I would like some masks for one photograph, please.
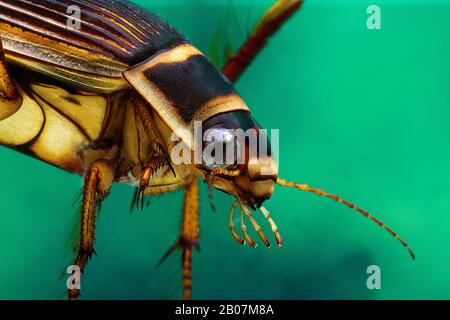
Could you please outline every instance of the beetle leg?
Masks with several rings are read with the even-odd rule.
[[[280,29],[283,24],[301,7],[303,0],[279,0],[270,8],[269,8],[259,21],[247,40],[239,50],[226,64],[222,71],[228,78],[232,82],[237,81],[247,68],[266,45],[269,38]]]
[[[146,191],[150,183],[150,181],[156,172],[167,163],[166,157],[161,157],[163,158],[158,158],[154,159],[142,168],[141,178],[140,176],[139,181],[139,185],[137,188],[131,204],[131,208],[132,210],[135,206],[139,209],[144,210],[144,196],[149,195]]]
[[[148,187],[151,179],[155,172],[166,163],[166,159],[154,159],[147,164],[143,167],[142,172],[140,179],[139,185],[137,188],[135,196],[132,203],[132,209],[136,205],[137,208],[144,209],[144,197],[146,188]]]
[[[236,208],[239,203],[239,202],[237,199],[232,205],[231,210],[230,208],[228,222],[230,232],[234,240],[238,243],[242,245],[246,244],[245,243],[245,241],[239,236],[235,230],[234,217],[234,213]]]
[[[244,213],[250,221],[253,227],[260,237],[266,246],[266,247],[270,248],[272,246],[271,245],[261,228],[260,226],[256,221],[247,207],[243,204],[241,204],[242,210],[243,208]]]
[[[139,186],[137,191],[137,195],[136,204],[139,209],[139,204],[142,211],[144,208],[144,194],[145,190],[149,184],[150,180],[156,169],[156,167],[155,162],[154,162],[149,165],[148,165],[144,168],[142,176],[141,175]]]
[[[247,232],[247,228],[244,221],[244,211],[242,207],[241,206],[240,213],[240,227],[245,239],[246,243],[248,243],[251,247],[256,248],[257,246],[257,245],[248,234]]]
[[[268,210],[262,206],[259,209],[269,224],[273,233],[275,236],[277,244],[280,248],[282,245],[282,238],[281,238],[279,230],[276,224],[272,218]]]
[[[80,268],[81,272],[83,272],[87,263],[95,252],[94,247],[96,216],[96,211],[98,211],[102,200],[107,197],[108,194],[114,179],[114,169],[112,164],[107,160],[98,160],[91,165],[84,178],[83,197],[81,211],[81,218],[80,241],[78,249],[78,253],[74,264]],[[78,298],[80,294],[80,289],[69,289],[68,296],[71,301]]]
[[[1,38],[0,40],[0,120],[6,119],[17,111],[21,107],[22,103],[22,98],[17,89],[11,77],[6,64],[5,56],[4,51],[2,45]]]
[[[159,263],[160,264],[174,251],[180,247],[182,250],[182,270],[183,292],[183,299],[187,300],[191,298],[192,278],[192,258],[193,248],[199,249],[199,212],[198,183],[196,178],[192,177],[187,183],[185,187],[184,203],[181,230],[179,238],[176,242],[166,253],[162,258]]]
[[[181,182],[176,182],[172,184],[168,185],[155,186],[147,187],[144,192],[144,196],[151,196],[160,195],[176,191],[185,186],[185,182],[183,181],[179,181]]]
[[[145,131],[148,136],[151,140],[155,149],[160,152],[165,159],[175,177],[176,175],[171,163],[170,156],[164,146],[163,140],[160,133],[157,129],[155,124],[147,102],[139,95],[135,92],[132,97],[133,103],[136,109],[136,111],[143,125]]]

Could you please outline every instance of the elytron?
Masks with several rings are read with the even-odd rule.
[[[83,271],[94,252],[96,216],[113,183],[126,183],[137,187],[134,203],[143,205],[143,198],[184,189],[184,202],[180,236],[165,256],[179,249],[182,256],[183,298],[191,298],[192,252],[198,246],[199,180],[206,181],[209,189],[216,188],[235,198],[229,214],[229,228],[234,241],[256,247],[256,242],[248,235],[246,221],[254,228],[267,247],[271,244],[253,216],[259,211],[266,219],[274,235],[277,245],[283,245],[280,233],[269,212],[263,205],[272,195],[275,185],[286,186],[328,197],[358,211],[391,233],[415,257],[404,241],[388,227],[365,211],[336,196],[303,184],[292,183],[279,178],[277,164],[273,156],[254,151],[247,143],[239,144],[239,152],[245,156],[245,163],[222,164],[214,159],[206,159],[200,164],[173,164],[170,154],[175,145],[171,142],[172,132],[184,132],[179,138],[192,150],[193,122],[202,121],[203,130],[218,133],[224,140],[209,143],[224,143],[233,138],[221,133],[229,129],[253,129],[257,135],[261,128],[250,114],[250,110],[233,85],[276,32],[301,6],[301,0],[280,0],[275,2],[261,18],[244,44],[220,71],[195,47],[176,30],[157,16],[123,0],[0,0],[0,144],[84,177],[80,219],[79,239],[74,264]],[[68,8],[74,5],[81,9],[79,28],[71,28],[67,22],[71,17]],[[68,291],[68,299],[78,299],[81,291],[75,288]],[[234,213],[239,208],[239,232],[235,226]]]

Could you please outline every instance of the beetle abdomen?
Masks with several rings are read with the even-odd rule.
[[[174,29],[155,15],[122,0],[0,0],[0,35],[9,61],[82,87],[86,82],[97,91],[111,91],[126,85],[122,78],[121,74],[126,68],[142,61],[160,50],[185,41],[183,37]]]

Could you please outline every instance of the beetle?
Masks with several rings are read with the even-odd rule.
[[[258,209],[269,223],[279,247],[283,243],[277,227],[263,203],[271,197],[276,184],[301,190],[330,198],[356,210],[382,227],[399,240],[414,258],[413,252],[395,232],[370,214],[344,199],[307,185],[289,182],[279,178],[277,164],[270,150],[270,143],[266,137],[259,135],[261,128],[250,114],[250,110],[233,85],[263,48],[269,38],[301,7],[301,0],[279,0],[264,14],[243,46],[226,64],[221,72],[196,48],[176,30],[157,16],[124,0],[0,0],[0,144],[84,177],[80,219],[80,231],[74,264],[83,272],[94,251],[96,216],[113,183],[127,183],[138,187],[133,202],[142,205],[144,197],[184,189],[184,206],[179,239],[169,250],[162,260],[176,249],[182,249],[183,298],[191,298],[192,252],[199,244],[198,201],[198,179],[206,181],[210,191],[213,187],[236,198],[229,213],[229,228],[234,241],[256,247],[256,242],[248,235],[245,218],[251,223],[267,247],[271,244],[252,215]],[[262,153],[260,148],[251,148],[247,139],[233,145],[236,151],[230,163],[223,163],[213,154],[201,157],[200,162],[178,163],[174,160],[174,132],[189,154],[195,151],[194,133],[196,121],[202,123],[201,136],[213,135],[201,147],[205,149],[212,145],[238,141],[230,131],[236,129],[251,130],[258,135],[257,140],[269,146],[269,152]],[[79,29],[67,24],[71,5],[80,9]],[[240,206],[240,236],[234,227],[234,210]],[[77,299],[81,293],[78,288],[69,288],[68,299]],[[237,162],[237,154],[242,155],[242,162]]]

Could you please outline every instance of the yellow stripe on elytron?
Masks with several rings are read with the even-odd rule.
[[[240,110],[243,111],[249,111],[248,107],[240,96],[236,94],[229,94],[229,95],[217,97],[209,101],[198,110],[196,114],[196,119],[204,120],[208,119],[213,116],[218,114],[227,112]]]
[[[39,72],[48,76],[69,84],[73,85],[80,89],[88,92],[105,93],[107,94],[115,92],[128,87],[128,83],[121,77],[111,77],[85,73],[85,72],[67,69],[40,61],[21,56],[11,55],[7,54],[6,57],[8,61],[12,64],[20,66],[26,66],[28,70]]]
[[[161,63],[173,63],[182,62],[188,59],[193,56],[198,55],[203,55],[198,49],[189,44],[186,43],[179,45],[174,48],[162,51],[162,52],[139,65],[135,68],[139,68],[141,67],[145,70],[150,69]]]

